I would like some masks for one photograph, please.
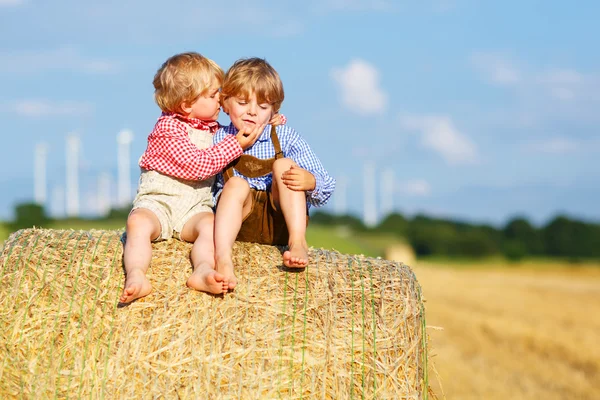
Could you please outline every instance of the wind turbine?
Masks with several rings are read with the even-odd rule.
[[[347,203],[346,199],[347,195],[347,178],[345,175],[337,178],[336,188],[334,194],[334,207],[336,215],[345,215],[347,211]]]
[[[130,145],[133,139],[133,133],[129,130],[122,130],[117,134],[118,152],[118,203],[119,207],[124,207],[128,206],[132,199],[131,194],[130,159]]]
[[[370,162],[365,163],[363,168],[364,190],[364,202],[363,221],[367,227],[376,225],[377,221],[376,196],[376,187],[375,166]]]
[[[79,196],[78,177],[79,161],[80,139],[76,134],[71,134],[67,136],[66,145],[66,211],[67,217],[77,217],[79,214]]]
[[[46,166],[48,147],[46,143],[37,143],[35,148],[34,161],[34,199],[36,203],[42,206],[46,206],[47,196],[46,171]]]
[[[390,168],[386,168],[382,173],[381,179],[380,194],[380,207],[381,215],[384,217],[391,213],[393,210],[394,205],[393,202],[393,197],[395,192],[394,171]]]
[[[111,178],[109,174],[104,172],[98,176],[97,189],[97,211],[100,216],[107,216],[110,211],[111,207],[110,191],[111,185]]]
[[[51,200],[50,213],[53,217],[58,218],[63,218],[65,215],[65,191],[63,186],[57,185],[52,188],[51,196]]]

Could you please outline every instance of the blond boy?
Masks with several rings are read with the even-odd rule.
[[[303,138],[288,125],[263,127],[278,111],[284,99],[283,85],[277,71],[263,59],[251,58],[236,61],[225,76],[221,96],[222,108],[230,117],[232,124],[218,130],[214,138],[215,143],[228,140],[242,131],[260,129],[260,138],[253,144],[247,147],[243,155],[218,176],[215,187],[215,195],[218,199],[215,221],[215,248],[216,270],[223,275],[229,289],[235,288],[237,281],[232,260],[232,247],[235,240],[289,246],[283,254],[283,265],[293,268],[302,268],[308,264],[308,248],[305,236],[308,218],[308,207],[325,205],[335,188],[335,179],[329,175]]]
[[[126,224],[126,241],[124,249],[124,260],[126,279],[120,301],[125,304],[151,293],[151,285],[146,275],[151,259],[153,241],[175,238],[192,243],[191,258],[193,272],[187,281],[188,287],[201,291],[218,294],[227,291],[230,285],[227,276],[215,270],[213,232],[213,201],[211,190],[215,175],[256,141],[265,125],[244,129],[213,146],[213,135],[219,127],[217,120],[220,110],[220,89],[224,74],[220,67],[213,61],[197,53],[189,52],[172,56],[164,62],[154,77],[155,101],[163,111],[149,137],[147,148],[140,160],[141,174],[136,198]]]

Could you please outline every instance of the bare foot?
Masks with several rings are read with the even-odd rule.
[[[304,268],[308,263],[308,248],[306,244],[299,244],[293,243],[289,245],[289,250],[286,250],[283,254],[283,262],[285,266],[292,268]]]
[[[228,290],[229,282],[224,278],[226,277],[208,265],[199,265],[188,279],[186,285],[191,288],[200,291],[216,294],[226,293]]]
[[[127,273],[125,285],[123,292],[119,300],[122,303],[129,303],[139,298],[143,297],[147,295],[151,292],[151,285],[149,281],[141,270],[136,269]]]
[[[237,279],[234,273],[234,267],[231,258],[229,258],[225,261],[221,259],[217,261],[217,268],[216,266],[217,271],[221,273],[225,278],[228,283],[228,290],[231,290],[235,288],[237,284]]]

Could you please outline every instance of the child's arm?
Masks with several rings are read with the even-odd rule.
[[[291,187],[285,184],[293,190],[304,190],[307,194],[307,199],[312,206],[323,206],[329,199],[335,188],[336,181],[325,169],[320,161],[303,138],[291,129],[290,142],[284,150],[284,156],[293,160],[298,164],[298,167],[293,167],[284,173],[284,184],[286,179],[293,186]]]
[[[314,175],[305,169],[298,166],[292,165],[290,169],[284,172],[282,176],[283,182],[288,188],[294,191],[311,191],[315,189],[316,185],[316,180]]]
[[[153,132],[148,139],[148,148],[140,161],[140,167],[152,170],[174,177],[187,180],[203,180],[213,176],[222,170],[226,165],[240,156],[244,149],[252,145],[258,138],[264,129],[264,125],[251,130],[248,128],[239,132],[235,135],[227,135],[222,141],[204,149],[200,149],[190,141],[184,124],[178,121],[175,123],[171,120],[163,121],[159,120]]]

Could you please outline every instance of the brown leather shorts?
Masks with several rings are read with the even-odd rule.
[[[252,202],[252,207],[251,211],[244,219],[236,240],[241,241],[272,245],[287,245],[289,236],[286,223],[282,212],[274,205],[271,191],[259,191],[251,188]]]
[[[275,206],[271,191],[259,191],[251,188],[251,193],[253,197],[252,208],[251,212],[244,219],[236,240],[240,241],[271,245],[287,245],[289,236],[287,227],[282,211]],[[308,223],[308,214],[307,216],[307,225]]]

